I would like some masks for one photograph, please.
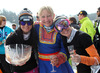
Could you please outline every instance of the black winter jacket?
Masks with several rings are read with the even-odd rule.
[[[37,67],[37,64],[35,58],[34,50],[36,54],[37,53],[36,49],[37,51],[37,35],[34,28],[32,26],[30,37],[28,40],[24,40],[23,35],[23,33],[20,27],[15,31],[15,32],[6,39],[6,45],[13,44],[22,44],[31,45],[33,47],[32,50],[31,59],[30,57],[29,61],[27,61],[25,65],[21,66],[16,66],[12,65],[11,67],[13,72],[26,72],[31,70],[36,67]]]

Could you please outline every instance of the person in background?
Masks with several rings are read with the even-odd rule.
[[[81,24],[78,20],[78,24],[80,28],[81,26]]]
[[[100,7],[98,7],[97,10],[97,16],[95,22],[95,27],[94,25],[95,29],[99,26],[100,20]]]
[[[41,23],[40,22],[39,16],[37,11],[36,20],[33,25]]]
[[[38,11],[36,17],[37,21],[40,21],[38,13]]]
[[[81,24],[80,30],[90,35],[91,37],[92,42],[94,37],[94,36],[96,32],[93,26],[93,24],[91,20],[87,17],[87,12],[85,10],[81,10],[78,14],[78,17],[79,21]]]
[[[16,24],[14,23],[13,22],[12,27],[15,31],[16,29]]]
[[[95,22],[94,26],[95,24],[96,33],[94,39],[94,43],[96,48],[97,48],[99,54],[100,56],[100,7],[98,7],[97,12],[97,20],[96,18]]]
[[[55,16],[53,9],[49,6],[44,6],[42,7],[41,7],[38,13],[39,13],[39,16],[41,23],[34,26],[37,32],[38,36],[38,46],[39,62],[39,70],[40,72],[38,73],[51,73],[53,69],[54,70],[56,71],[52,73],[73,73],[73,71],[70,65],[67,60],[68,60],[68,55],[67,57],[66,52],[61,39],[61,35],[57,32],[56,31],[54,27],[53,20]]]
[[[11,73],[10,66],[6,61],[5,58],[5,50],[4,45],[6,38],[8,35],[9,34],[12,32],[13,32],[13,30],[7,26],[6,25],[6,17],[2,15],[0,15],[0,61],[2,66],[4,70],[4,73]]]
[[[21,65],[15,66],[16,65],[12,65],[12,69],[14,73],[38,73],[38,69],[35,57],[35,55],[37,48],[37,35],[35,30],[33,26],[33,22],[34,24],[32,13],[29,9],[25,8],[19,13],[19,25],[20,25],[18,29],[17,30],[16,29],[14,33],[9,36],[8,37],[6,40],[6,45],[15,44],[24,44],[32,46],[32,50],[31,57],[27,62]],[[9,61],[11,60],[6,59]]]
[[[70,26],[73,27],[78,30],[80,29],[80,27],[77,23],[77,21],[75,17],[70,17],[69,19],[70,23]]]
[[[93,65],[97,65],[98,63],[99,62],[100,64],[100,58],[94,45],[92,41],[90,36],[86,33],[81,31],[79,31],[69,26],[69,20],[65,18],[61,17],[59,19],[55,19],[55,27],[60,34],[61,34],[64,41],[64,45],[66,49],[70,46],[73,45],[74,49],[73,53],[72,51],[71,54],[71,60],[76,63],[77,63],[77,73],[91,73],[91,71],[90,66]],[[98,62],[97,61],[98,59]]]

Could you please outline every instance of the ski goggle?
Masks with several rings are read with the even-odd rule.
[[[62,32],[63,29],[67,29],[68,28],[70,23],[69,24],[69,20],[65,19],[60,19],[56,20],[55,24],[55,28],[59,31],[57,32]]]
[[[20,21],[20,24],[24,26],[25,24],[26,26],[26,22],[28,26],[29,24],[29,26],[33,24],[33,21]]]

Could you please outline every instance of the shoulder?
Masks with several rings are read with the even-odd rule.
[[[34,24],[33,27],[36,28],[40,26],[40,24]]]
[[[4,27],[7,29],[12,29],[10,27],[6,26]]]
[[[84,38],[91,38],[88,34],[82,31],[78,31],[77,33],[79,37]]]
[[[5,29],[8,31],[14,32],[15,31],[11,28],[7,26],[5,26]]]
[[[77,32],[78,37],[77,37],[80,44],[88,45],[88,46],[92,44],[93,44],[91,38],[87,33],[80,31]]]
[[[36,21],[35,20],[34,25],[40,24],[40,21]]]
[[[6,39],[6,45],[11,44],[15,44],[12,42],[16,39],[15,36],[16,36],[15,32],[13,33],[8,35]]]
[[[56,37],[57,40],[61,40],[62,39],[62,35],[58,32],[54,32],[57,34]]]

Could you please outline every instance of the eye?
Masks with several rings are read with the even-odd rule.
[[[42,16],[42,18],[45,18],[45,16]]]
[[[51,15],[46,16],[49,17],[51,17]]]

